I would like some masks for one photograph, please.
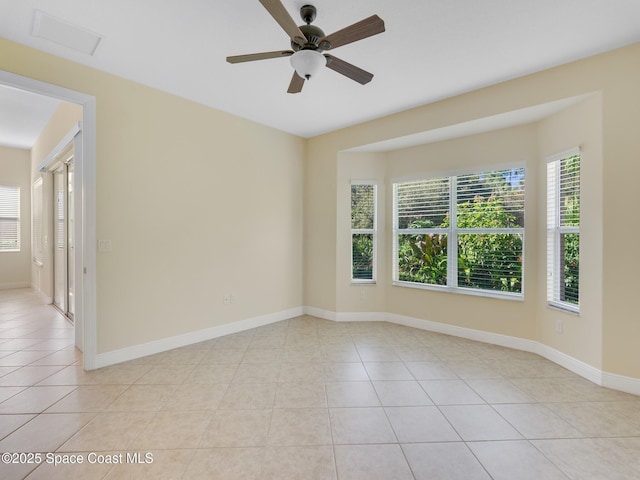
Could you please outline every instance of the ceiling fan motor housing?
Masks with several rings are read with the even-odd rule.
[[[318,27],[314,25],[306,24],[299,27],[302,32],[307,40],[307,42],[304,47],[303,47],[292,41],[291,46],[294,51],[297,51],[303,49],[318,49],[320,40],[326,36],[323,30]]]

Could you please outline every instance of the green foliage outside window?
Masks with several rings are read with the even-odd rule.
[[[369,234],[354,234],[352,237],[352,279],[367,280],[373,278],[373,236]]]
[[[562,226],[580,226],[580,155],[573,155],[560,162],[561,187],[560,192]],[[561,236],[561,255],[563,259],[563,269],[561,273],[563,278],[560,295],[560,300],[579,305],[579,233],[566,233]]]
[[[357,280],[372,280],[374,277],[374,241],[373,232],[375,225],[375,186],[372,184],[353,184],[351,187],[351,218],[352,240],[352,279]]]
[[[458,286],[463,287],[519,293],[522,291],[522,239],[520,234],[462,234],[458,236]],[[458,228],[519,228],[516,217],[512,214],[506,211],[501,198],[491,197],[486,200],[480,197],[476,197],[473,202],[467,202],[458,205]]]
[[[457,233],[457,287],[516,293],[522,293],[524,205],[524,169],[516,169],[504,171],[458,177],[456,213]],[[447,285],[449,237],[442,230],[412,234],[407,231],[413,229],[449,229],[451,225],[449,212],[443,213],[440,218],[431,220],[399,218],[398,222],[403,230],[398,233],[398,280],[431,285]],[[424,182],[423,192],[401,198],[402,212],[411,212],[418,209],[411,206],[426,198],[439,206],[446,191],[441,192],[440,182]],[[499,233],[493,229],[517,229],[518,233],[511,232]],[[411,193],[419,187],[411,186]]]
[[[399,235],[398,244],[399,280],[413,282],[437,285],[446,285],[447,281],[447,236],[443,234],[423,234],[409,235]],[[428,220],[417,220],[408,225],[409,229],[432,228],[433,224]]]
[[[563,269],[563,284],[562,286],[564,290],[561,294],[561,300],[570,303],[579,305],[579,234],[573,233],[562,235],[561,239],[562,245],[561,247],[564,253],[563,258],[564,262]]]
[[[508,292],[522,292],[522,239],[520,234],[473,234],[458,234],[458,286]],[[443,234],[421,234],[419,235],[400,235],[398,252],[399,268],[399,280],[436,285],[447,285],[447,236]],[[517,227],[515,216],[505,211],[499,198],[483,199],[478,197],[472,202],[465,202],[457,206],[459,215],[459,228],[473,228],[481,225],[487,228],[502,228]],[[434,228],[430,221],[415,221],[408,228]],[[448,215],[438,227],[448,228],[450,223]]]

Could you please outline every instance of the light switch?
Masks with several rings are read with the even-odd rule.
[[[112,244],[111,240],[99,240],[98,243],[98,251],[101,252],[111,252],[112,250]]]

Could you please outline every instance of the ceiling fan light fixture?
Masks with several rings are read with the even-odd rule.
[[[294,53],[290,58],[291,65],[299,76],[304,79],[308,80],[314,77],[326,64],[326,60],[323,54],[318,51],[305,49],[307,50],[300,50]]]
[[[230,56],[225,59],[230,63],[240,63],[289,56],[291,64],[294,70],[287,92],[293,94],[300,93],[306,81],[316,76],[324,66],[352,80],[364,85],[372,80],[374,75],[331,55],[323,52],[367,38],[385,31],[384,21],[376,15],[371,16],[335,32],[329,35],[325,35],[324,31],[312,23],[316,15],[316,10],[314,6],[306,4],[301,7],[300,12],[305,25],[298,26],[280,0],[259,0],[273,18],[287,34],[291,42],[291,49],[287,50]]]

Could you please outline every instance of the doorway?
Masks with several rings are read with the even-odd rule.
[[[74,183],[74,164],[73,143],[63,153],[61,162],[53,168],[53,198],[54,253],[53,257],[54,269],[54,305],[72,322],[74,321],[75,309],[75,254],[74,245],[75,241],[74,228],[75,222],[73,181]]]
[[[76,135],[74,144],[73,181],[74,202],[73,255],[74,276],[73,281],[73,309],[76,343],[83,352],[84,370],[92,370],[104,365],[99,363],[97,356],[96,266],[96,197],[95,193],[96,183],[96,100],[93,96],[2,70],[0,70],[0,84],[6,86],[32,92],[83,106],[83,121],[82,131]]]

